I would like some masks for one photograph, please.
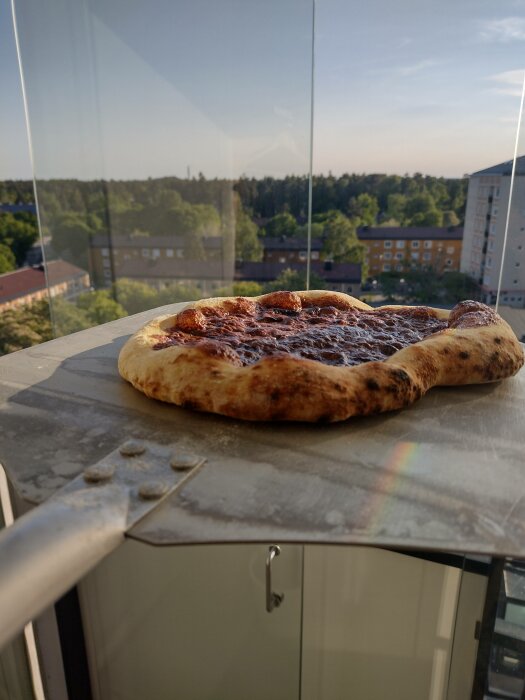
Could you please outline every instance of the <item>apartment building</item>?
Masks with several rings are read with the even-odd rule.
[[[119,236],[95,235],[90,242],[89,255],[90,270],[96,286],[109,286],[116,278],[125,276],[123,270],[130,267],[134,269],[143,266],[147,267],[153,265],[157,262],[164,263],[166,268],[178,261],[182,261],[188,257],[188,241],[182,236]],[[219,237],[205,237],[201,240],[208,260],[215,261],[221,259],[223,250],[223,240]]]
[[[521,156],[516,162],[514,189],[511,196],[511,178],[513,161],[508,161],[474,173],[470,176],[464,229],[464,236],[460,270],[477,280],[481,286],[484,302],[495,303],[501,271],[501,287],[500,300],[503,304],[520,308],[525,308],[525,156]],[[504,243],[508,215],[508,226],[505,259],[503,265]]]
[[[461,227],[362,227],[357,230],[358,239],[367,247],[366,261],[368,265],[369,276],[374,276],[384,272],[395,271],[404,272],[410,269],[426,268],[441,273],[447,271],[459,271],[460,266],[463,232]]]
[[[283,237],[281,238],[263,238],[262,242],[264,249],[263,258],[264,262],[273,263],[306,263],[308,255],[308,245],[306,237]],[[323,242],[321,238],[312,239],[311,246],[311,261],[320,261]]]

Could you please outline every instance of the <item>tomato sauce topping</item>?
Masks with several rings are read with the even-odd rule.
[[[180,345],[200,346],[212,355],[223,357],[238,365],[250,365],[265,357],[285,354],[318,361],[332,365],[349,366],[376,360],[384,360],[399,350],[447,328],[466,328],[494,323],[497,317],[490,308],[477,302],[463,302],[454,307],[448,321],[438,318],[432,309],[423,306],[370,310],[331,306],[306,306],[288,301],[299,296],[292,293],[279,293],[289,296],[271,306],[242,298],[223,307],[206,307],[185,310],[177,315],[175,325],[157,338],[154,350]]]

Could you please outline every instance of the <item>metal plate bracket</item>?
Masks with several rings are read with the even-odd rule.
[[[86,468],[83,473],[45,502],[20,518],[0,532],[0,615],[0,649],[27,623],[57,599],[122,542],[128,530],[150,513],[167,497],[194,475],[206,460],[202,457],[181,451],[174,447],[143,441],[129,440],[95,464]]]

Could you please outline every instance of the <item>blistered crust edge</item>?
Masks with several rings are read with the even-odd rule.
[[[434,386],[494,382],[514,375],[524,364],[523,350],[509,325],[500,317],[490,325],[473,328],[449,328],[397,352],[386,360],[349,367],[330,366],[320,362],[293,357],[268,357],[250,366],[238,367],[195,346],[175,346],[156,351],[152,350],[155,336],[174,323],[175,315],[165,315],[150,322],[131,337],[120,352],[118,365],[121,376],[149,397],[195,410],[212,412],[240,419],[258,421],[342,421],[354,416],[380,413],[410,406]],[[372,309],[368,305],[348,295],[336,292],[311,291],[297,293],[303,303],[321,304],[336,299],[342,306]],[[233,304],[238,297],[205,299],[188,305],[185,309]],[[271,301],[271,295],[249,298],[250,302]],[[448,318],[449,311],[433,309],[439,318]]]

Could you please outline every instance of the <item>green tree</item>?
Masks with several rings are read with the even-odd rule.
[[[263,289],[262,285],[256,282],[250,281],[245,281],[241,282],[237,282],[233,284],[233,296],[239,296],[252,297],[261,295],[263,293]]]
[[[44,300],[30,305],[5,310],[0,317],[0,355],[2,355],[32,346],[52,339],[53,335],[51,325],[48,302]]]
[[[157,303],[159,306],[193,300],[201,298],[202,294],[200,290],[197,286],[178,283],[172,283],[158,292]]]
[[[53,248],[59,256],[84,269],[88,268],[88,256],[89,238],[92,231],[89,226],[84,215],[73,212],[68,212],[59,216],[58,219],[50,224],[50,228]]]
[[[270,219],[265,226],[265,232],[268,237],[276,238],[294,236],[297,231],[298,225],[295,217],[286,211],[277,215]]]
[[[453,210],[448,210],[443,212],[442,225],[446,227],[452,227],[459,226],[460,222],[459,218]]]
[[[238,209],[235,218],[235,256],[236,260],[245,261],[261,261],[263,257],[263,247],[258,236],[258,227],[242,209]]]
[[[113,286],[114,297],[125,310],[130,315],[159,306],[157,290],[147,284],[131,279],[123,278],[116,281]]]
[[[94,325],[91,321],[87,313],[84,309],[78,307],[73,303],[66,300],[60,297],[54,297],[52,301],[52,311],[53,325],[56,336],[65,336],[88,328]]]
[[[80,309],[84,310],[91,325],[98,325],[121,318],[126,316],[126,310],[117,302],[113,299],[108,290],[99,290],[92,292],[87,292],[80,295],[77,300],[77,305]]]
[[[301,291],[306,289],[306,271],[300,271],[287,268],[281,272],[279,276],[272,282],[266,284],[264,292],[282,291]],[[310,278],[310,289],[325,289],[326,285],[325,281],[315,273],[311,273]]]
[[[365,258],[367,247],[358,240],[355,227],[345,215],[338,211],[332,211],[327,214],[322,216],[321,220],[324,225],[323,237],[322,258],[326,260],[331,260],[335,262],[349,262],[361,265],[363,279],[366,279],[367,273]]]
[[[386,213],[386,218],[397,221],[400,226],[405,220],[405,210],[407,201],[407,197],[399,193],[394,194],[390,194],[387,199],[388,203]]]
[[[27,253],[38,237],[38,230],[35,217],[31,215],[20,218],[19,215],[13,215],[9,214],[0,214],[0,243],[6,246],[11,250],[15,257],[17,266],[21,266],[24,263]]]
[[[16,268],[16,261],[15,256],[9,247],[4,244],[0,244],[0,274],[12,271]]]
[[[348,205],[348,214],[351,219],[355,220],[359,224],[373,226],[376,222],[379,211],[379,205],[376,197],[367,193],[363,193],[351,198]]]

